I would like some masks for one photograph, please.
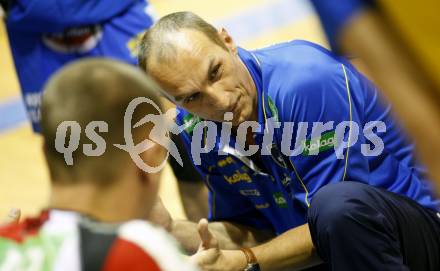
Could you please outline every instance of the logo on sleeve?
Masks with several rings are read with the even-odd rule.
[[[240,194],[242,194],[244,196],[261,196],[260,192],[256,189],[243,189],[245,190],[240,190]]]
[[[224,179],[231,185],[242,181],[244,182],[251,183],[252,181],[250,176],[246,173],[240,172],[239,170],[235,170],[234,174],[230,176],[224,176]]]
[[[188,114],[183,119],[183,123],[185,128],[186,126],[185,131],[189,134],[191,134],[193,131],[195,127],[198,123],[202,121],[203,120],[199,117],[195,116],[191,114]]]
[[[256,209],[266,209],[270,207],[270,204],[269,203],[266,203],[262,204],[257,204],[255,205]]]
[[[336,144],[335,131],[330,131],[326,133],[324,133],[321,137],[310,139],[311,140],[306,140],[302,141],[303,149],[302,155],[307,156],[314,154],[318,154],[321,152],[334,148]]]
[[[279,122],[278,111],[275,104],[272,99],[268,96],[268,103],[269,109],[275,122]]]
[[[282,153],[278,148],[276,144],[270,144],[272,145],[268,145],[267,148],[269,150],[271,157],[276,164],[283,168],[288,168],[288,165],[285,159],[287,160],[290,158],[285,158]]]
[[[288,207],[287,202],[282,193],[283,192],[276,192],[272,194],[275,202],[279,208],[286,208]]]
[[[230,156],[227,156],[227,157],[218,161],[217,165],[221,168],[222,168],[228,165],[233,164],[235,163],[234,159]]]

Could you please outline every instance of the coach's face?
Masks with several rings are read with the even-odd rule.
[[[227,49],[221,47],[211,40],[204,33],[194,30],[184,29],[170,37],[175,48],[175,57],[170,61],[159,62],[153,60],[148,64],[150,73],[161,85],[165,90],[167,95],[173,102],[204,119],[216,121],[223,121],[225,112],[233,112],[232,122],[234,126],[246,120],[257,120],[257,96],[254,82],[247,69],[237,54],[237,48],[228,33],[223,29],[218,32]]]

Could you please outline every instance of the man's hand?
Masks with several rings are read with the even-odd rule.
[[[215,271],[216,270],[222,270],[226,271],[233,270],[243,270],[246,265],[246,259],[244,253],[238,250],[220,250],[218,242],[214,235],[211,232],[208,227],[208,221],[205,219],[201,219],[198,224],[198,231],[201,241],[199,248],[196,254],[191,257],[191,260],[203,270]]]
[[[18,224],[20,219],[21,214],[21,210],[17,208],[11,208],[8,214],[4,220],[5,221],[2,221],[0,226],[11,224],[11,223]]]
[[[200,247],[199,248],[198,252],[203,250],[207,250],[211,248],[215,248],[218,249],[219,247],[218,241],[209,229],[207,219],[201,219],[199,222],[197,227],[199,235],[201,239]]]

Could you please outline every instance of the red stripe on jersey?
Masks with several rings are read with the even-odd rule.
[[[162,271],[158,265],[155,260],[140,247],[128,241],[118,238],[117,238],[111,248],[104,263],[102,271],[118,271],[122,270],[139,271]]]
[[[37,234],[41,227],[49,218],[49,212],[50,211],[46,210],[41,212],[40,216],[33,218],[27,218],[23,221],[17,224],[8,224],[4,226],[0,227],[0,237],[10,239],[20,243],[24,240],[29,237]]]

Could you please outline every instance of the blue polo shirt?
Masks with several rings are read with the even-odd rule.
[[[261,152],[262,169],[235,148],[236,138],[232,137],[228,145],[221,140],[221,123],[216,124],[216,138],[214,150],[201,155],[201,165],[197,166],[210,190],[210,220],[227,220],[263,229],[272,229],[278,234],[305,223],[308,208],[316,192],[325,185],[343,181],[356,181],[372,185],[411,198],[427,208],[438,209],[440,201],[432,196],[432,188],[425,175],[425,169],[416,162],[414,156],[414,147],[407,141],[398,125],[392,118],[389,105],[380,98],[376,87],[347,62],[318,45],[304,41],[293,41],[250,52],[239,48],[239,55],[251,74],[258,92],[258,122],[261,128],[254,133],[255,141]],[[192,122],[181,136],[189,151],[195,125],[204,125],[204,121],[181,109],[177,118],[178,124]],[[316,122],[328,124],[318,138],[313,127]],[[292,150],[297,146],[303,146],[296,152],[286,152],[285,148],[289,142]],[[264,137],[273,131],[273,140],[265,142]],[[383,125],[376,125],[379,120]]]

